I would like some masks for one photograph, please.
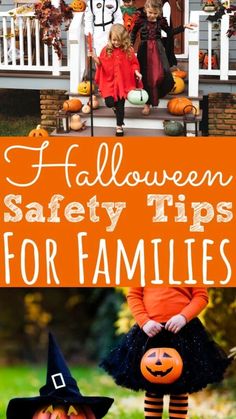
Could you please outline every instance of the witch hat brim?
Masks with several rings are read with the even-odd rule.
[[[40,395],[35,397],[23,398],[17,398],[11,399],[8,405],[6,415],[6,419],[17,419],[21,417],[25,419],[31,419],[36,411],[42,407],[61,405],[67,406],[72,405],[86,405],[90,407],[94,414],[96,419],[103,418],[113,403],[114,399],[108,397],[90,396],[83,396],[80,392],[75,379],[71,375],[64,358],[63,355],[52,334],[49,334],[48,359],[46,384],[40,389]]]

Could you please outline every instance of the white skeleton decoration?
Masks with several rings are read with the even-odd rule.
[[[85,14],[85,33],[86,37],[90,32],[93,36],[94,47],[96,54],[99,55],[103,47],[107,44],[108,36],[112,24],[117,23],[123,24],[123,18],[121,13],[119,0],[88,0],[86,9]]]

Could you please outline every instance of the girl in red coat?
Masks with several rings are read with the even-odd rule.
[[[103,48],[99,57],[92,53],[91,54],[97,66],[95,80],[98,85],[107,107],[111,108],[115,111],[117,125],[116,130],[116,136],[123,136],[124,134],[123,128],[124,122],[124,110],[125,100],[129,91],[136,88],[136,78],[141,80],[142,76],[139,70],[139,64],[131,45],[128,32],[122,24],[114,24],[111,28],[107,46]]]

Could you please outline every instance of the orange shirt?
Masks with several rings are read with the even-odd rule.
[[[185,287],[171,287],[149,288],[137,287],[139,288],[130,288],[127,296],[128,304],[135,319],[141,328],[147,321],[152,320],[159,322],[166,322],[173,316],[177,314],[182,314],[189,321],[200,314],[201,311],[207,306],[208,298],[207,289],[198,287],[191,288]]]

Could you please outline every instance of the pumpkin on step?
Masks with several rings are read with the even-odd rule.
[[[127,97],[128,101],[132,104],[137,105],[144,105],[148,100],[148,96],[149,98],[147,91],[143,89],[134,89],[130,91],[129,90]]]
[[[183,364],[182,359],[179,353],[175,349],[171,348],[153,348],[146,351],[141,360],[140,368],[143,376],[147,380],[152,383],[159,384],[170,384],[177,380],[180,376],[182,372]]]
[[[78,86],[78,92],[80,95],[89,96],[90,94],[91,89],[91,85],[90,81],[83,80],[85,81],[80,82]],[[92,91],[94,91],[94,85],[92,85]]]
[[[168,111],[172,114],[175,115],[183,115],[184,113],[184,108],[188,105],[189,107],[189,111],[187,108],[187,112],[185,109],[185,113],[189,113],[193,112],[192,111],[192,101],[189,99],[185,97],[181,97],[179,98],[174,98],[169,100],[167,106]]]
[[[91,112],[91,108],[89,104],[84,104],[86,105],[83,105],[82,109],[82,113],[87,114],[89,114]]]
[[[166,135],[171,136],[178,136],[183,135],[184,131],[184,127],[183,126],[180,122],[176,121],[164,121],[163,126],[164,124],[164,130]]]
[[[174,81],[174,83],[175,83],[173,88],[170,92],[170,94],[179,94],[183,92],[185,88],[185,84],[183,79],[180,77],[174,75],[173,77]]]
[[[80,115],[76,114],[75,114],[71,116],[70,121],[70,128],[75,131],[78,131],[86,128],[85,127],[86,122],[81,120]]]
[[[176,77],[179,77],[183,79],[187,76],[187,72],[178,68],[176,68],[173,72],[172,70],[172,75]]]
[[[93,109],[98,109],[99,107],[99,103],[97,97],[94,95],[92,95],[92,105]],[[91,103],[89,99],[88,105],[91,106]]]
[[[72,99],[66,100],[63,104],[63,109],[64,111],[77,112],[81,110],[82,106],[82,102],[78,99],[74,98],[76,99]]]
[[[48,133],[45,129],[41,128],[41,125],[37,125],[37,127],[29,132],[28,136],[31,137],[48,137],[49,134]]]

